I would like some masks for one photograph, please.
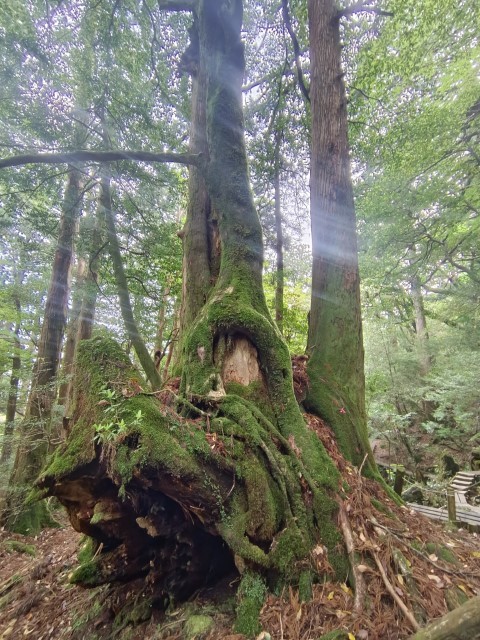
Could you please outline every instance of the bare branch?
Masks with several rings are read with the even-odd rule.
[[[340,9],[336,15],[336,18],[339,19],[343,17],[347,17],[353,15],[357,13],[372,13],[377,15],[394,17],[394,13],[389,11],[383,10],[373,6],[364,4],[360,2],[352,5],[341,10]]]
[[[82,151],[59,153],[49,153],[29,154],[14,156],[0,160],[0,169],[8,167],[22,166],[29,164],[51,164],[87,162],[102,163],[124,160],[130,160],[140,162],[169,163],[176,163],[184,165],[194,165],[198,166],[200,163],[201,154],[154,153],[143,151]]]
[[[195,0],[157,0],[158,6],[159,9],[165,11],[172,11],[176,12],[185,11],[193,11],[195,8]]]
[[[300,59],[301,52],[298,40],[292,26],[288,4],[288,0],[282,0],[282,12],[285,25],[292,41],[298,82],[301,92],[306,102],[310,102],[309,90],[306,86]]]

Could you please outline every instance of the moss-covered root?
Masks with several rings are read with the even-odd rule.
[[[237,612],[237,616],[235,624],[235,631],[248,637],[254,637],[260,632],[261,628],[259,620],[259,616],[266,594],[266,586],[264,580],[257,574],[248,572],[243,575],[237,595],[238,601]]]
[[[411,637],[411,640],[480,640],[480,596],[477,596],[421,630]]]

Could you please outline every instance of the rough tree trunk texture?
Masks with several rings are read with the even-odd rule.
[[[49,447],[50,425],[56,393],[55,384],[66,323],[69,288],[69,276],[72,259],[75,231],[81,208],[82,196],[81,173],[76,167],[70,167],[69,171],[51,277],[45,308],[43,325],[38,345],[37,359],[34,367],[31,392],[27,404],[25,418],[21,426],[22,441],[17,451],[13,472],[10,479],[7,509],[3,518],[11,528],[23,532],[27,531],[31,533],[38,531],[44,522],[51,522],[45,512],[43,504],[25,506],[24,499],[27,491],[31,486],[44,464]]]
[[[341,50],[338,11],[333,0],[308,0],[310,39],[311,77],[310,93],[312,125],[311,140],[311,217],[313,258],[311,307],[307,348],[309,355],[308,370],[310,386],[305,403],[307,409],[325,419],[334,429],[343,453],[348,459],[359,464],[368,448],[364,399],[364,359],[361,316],[355,216],[351,178],[347,126],[346,99],[341,66]]]
[[[275,245],[276,257],[275,318],[279,330],[283,334],[284,297],[284,267],[283,244],[284,246],[281,208],[280,175],[279,144],[277,142],[275,152],[275,173],[274,177],[275,221],[276,241]]]
[[[158,371],[160,368],[161,363],[165,354],[163,345],[165,325],[165,311],[167,302],[169,295],[169,287],[163,292],[158,312],[156,333],[155,338],[155,353],[154,357],[155,365]]]
[[[186,222],[182,233],[184,254],[183,259],[183,275],[182,304],[180,314],[180,334],[182,337],[204,305],[212,289],[218,273],[219,249],[217,221],[214,213],[203,173],[198,167],[192,165],[189,169],[189,189]],[[184,62],[184,71],[190,74],[192,81],[190,142],[189,149],[191,153],[208,157],[208,148],[206,134],[207,106],[207,75],[206,62],[200,55],[200,48],[197,17],[190,29],[191,43],[182,58]]]
[[[174,312],[172,322],[172,331],[166,355],[165,363],[163,367],[162,378],[164,384],[170,376],[172,368],[176,368],[172,364],[175,360],[174,356],[179,350],[180,320],[180,302],[177,298],[174,305]]]
[[[162,381],[154,362],[140,334],[134,317],[129,295],[127,279],[125,273],[116,230],[109,177],[104,176],[101,180],[101,190],[100,201],[105,216],[109,245],[109,250],[113,265],[117,294],[119,299],[121,312],[127,334],[148,380],[153,389],[161,389]]]
[[[79,258],[77,264],[75,282],[75,289],[73,295],[72,307],[70,315],[70,320],[67,330],[63,356],[61,377],[62,381],[59,389],[58,398],[59,405],[67,405],[68,391],[72,374],[78,329],[82,305],[82,297],[87,267],[85,260]]]
[[[105,245],[103,243],[104,240],[105,216],[102,204],[99,197],[95,215],[95,221],[90,242],[90,252],[83,292],[82,306],[78,326],[78,330],[76,340],[77,345],[82,340],[91,339],[95,318],[96,305],[99,288],[98,281],[98,273],[101,255]]]
[[[21,345],[19,337],[21,324],[21,305],[18,293],[14,293],[14,302],[16,313],[16,319],[13,331],[13,345],[12,368],[9,384],[3,439],[3,445],[0,459],[0,463],[4,464],[8,462],[12,452],[12,441],[14,430],[18,394],[19,378],[21,367]],[[17,289],[21,286],[24,274],[21,272],[16,274],[15,285]]]
[[[411,640],[480,640],[480,597],[473,597],[464,604],[450,612],[438,620],[429,625],[411,637]]]

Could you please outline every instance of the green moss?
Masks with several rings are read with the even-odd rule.
[[[248,455],[241,463],[241,472],[245,480],[248,504],[248,510],[246,520],[246,533],[258,539],[267,541],[272,539],[274,534],[277,529],[282,516],[281,509],[278,509],[274,494],[275,488],[263,465],[259,461],[257,457],[252,455]]]
[[[246,386],[235,382],[229,382],[225,387],[226,393],[229,395],[234,395],[242,398],[250,402],[261,411],[263,415],[271,421],[275,421],[275,414],[262,383],[255,381]]]
[[[256,635],[260,632],[261,628],[259,621],[259,616],[266,594],[266,586],[264,581],[259,575],[251,573],[246,573],[242,578],[237,594],[238,602],[236,619],[234,628],[236,632],[251,637]]]
[[[16,540],[6,540],[3,544],[4,549],[9,553],[14,552],[26,554],[34,557],[36,554],[36,549],[34,545],[30,545]]]
[[[396,520],[396,516],[388,509],[388,507],[378,500],[374,498],[371,498],[371,502],[374,507],[380,512],[387,516],[388,517]]]
[[[88,587],[97,586],[100,584],[100,574],[98,566],[94,560],[90,560],[76,568],[69,577],[69,582],[72,584],[77,584]]]
[[[313,573],[309,570],[302,571],[300,575],[298,587],[300,602],[307,602],[311,601],[313,593],[312,591],[313,577]]]
[[[347,578],[349,575],[351,569],[347,555],[342,551],[340,545],[334,550],[329,552],[328,559],[331,566],[334,572],[336,579],[341,582],[346,582]]]
[[[213,625],[213,618],[206,615],[191,615],[186,622],[183,629],[183,633],[185,640],[195,640],[207,634]]]
[[[459,566],[459,562],[455,555],[451,550],[446,547],[442,546],[437,543],[429,542],[425,544],[425,548],[429,554],[433,554],[440,558],[444,561],[450,564]]]
[[[288,522],[288,526],[276,536],[274,547],[271,552],[273,562],[275,567],[288,579],[298,578],[298,569],[296,563],[306,557],[310,550],[310,546],[308,538],[305,533],[300,530],[296,522]]]
[[[81,544],[77,554],[77,557],[79,564],[86,564],[92,560],[98,548],[98,543],[92,538],[88,536],[85,536]]]
[[[348,632],[343,630],[334,630],[322,636],[317,640],[348,640]]]

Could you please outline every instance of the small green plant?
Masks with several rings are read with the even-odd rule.
[[[124,419],[120,417],[122,403],[123,399],[111,389],[105,388],[101,391],[102,398],[99,403],[101,406],[105,406],[104,412],[111,417],[111,421],[94,424],[94,428],[95,434],[93,439],[95,443],[100,444],[110,443],[127,432],[127,425]],[[133,418],[129,423],[128,427],[134,427],[140,425],[143,417],[141,410],[138,410]]]
[[[126,432],[126,426],[123,419],[118,421],[118,423],[112,422],[96,424],[94,425],[95,431],[94,441],[98,444],[103,444],[111,442],[115,440],[119,436]]]

